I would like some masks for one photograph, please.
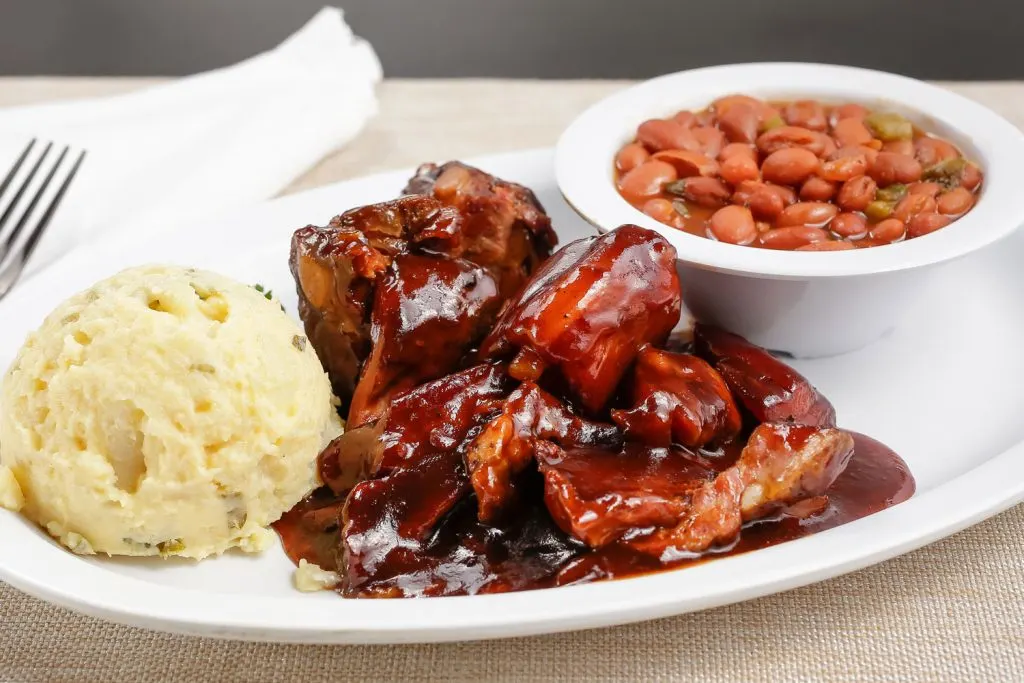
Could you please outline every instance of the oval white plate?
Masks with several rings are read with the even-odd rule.
[[[999,247],[944,267],[927,303],[890,336],[857,354],[795,364],[835,403],[842,425],[885,441],[907,460],[918,482],[918,494],[910,501],[865,519],[805,539],[680,570],[624,580],[513,594],[412,600],[343,600],[333,593],[301,594],[291,587],[291,565],[277,546],[259,557],[231,555],[197,564],[155,559],[83,559],[60,549],[43,533],[13,513],[0,512],[0,578],[33,595],[82,612],[123,623],[183,633],[267,641],[365,643],[425,642],[516,636],[625,623],[693,611],[758,597],[829,578],[896,556],[967,527],[1024,499],[1024,425],[1018,415],[1024,400],[1024,356],[1018,351],[1024,328],[1023,240],[1019,234]],[[158,237],[135,237],[78,250],[16,289],[0,306],[0,366],[7,367],[24,337],[61,299],[124,267],[151,261],[211,268],[246,282],[268,284],[294,311],[294,289],[286,264],[289,238],[293,229],[309,223],[321,224],[352,206],[395,197],[410,172],[397,172],[360,179],[285,198]],[[532,186],[552,215],[563,244],[591,230],[562,202],[554,183],[551,151],[540,150],[471,160],[485,170]]]

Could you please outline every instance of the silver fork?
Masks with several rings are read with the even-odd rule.
[[[50,188],[58,171],[64,163],[70,148],[64,145],[54,163],[52,153],[54,144],[49,142],[17,189],[0,218],[0,293],[1,300],[16,283],[84,160],[86,152],[81,151],[46,207],[38,217],[34,215],[38,204]],[[0,183],[0,206],[5,198],[5,194],[38,141],[33,138]],[[8,225],[14,217],[24,195],[28,191],[39,171],[49,164],[48,171],[27,205],[21,211],[20,216],[8,232]]]

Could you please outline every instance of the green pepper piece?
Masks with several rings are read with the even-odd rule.
[[[922,176],[923,178],[937,183],[947,190],[952,189],[958,186],[962,174],[968,163],[964,157],[954,157],[936,163],[924,170]]]
[[[871,222],[876,223],[889,217],[892,213],[896,202],[876,200],[868,204],[864,211],[865,214]]]
[[[671,194],[684,197],[686,189],[686,178],[667,183],[664,187],[664,191]]]
[[[877,190],[875,199],[880,201],[896,203],[906,195],[908,189],[906,184],[894,184]]]
[[[689,218],[691,214],[685,202],[681,200],[672,200],[672,205],[676,212],[685,218]]]
[[[785,121],[779,116],[777,115],[765,121],[762,126],[762,131],[767,131],[784,126],[786,125]]]
[[[909,140],[913,138],[913,127],[911,122],[899,114],[887,112],[872,113],[865,117],[864,122],[874,136],[884,141]]]

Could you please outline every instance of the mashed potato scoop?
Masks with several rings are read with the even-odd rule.
[[[236,547],[251,553],[264,549],[273,535],[266,528],[316,486],[315,460],[322,446],[341,431],[328,380],[316,355],[297,325],[273,302],[252,287],[209,272],[168,266],[145,266],[124,271],[65,301],[30,335],[4,378],[0,421],[0,504],[20,510],[74,552],[87,554],[184,556],[199,559]]]

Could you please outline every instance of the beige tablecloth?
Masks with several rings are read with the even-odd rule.
[[[52,607],[0,584],[0,681],[302,681],[559,681],[563,680],[668,681],[843,680],[1024,681],[1024,505],[930,547],[870,569],[788,593],[702,613],[624,627],[524,639],[448,645],[384,647],[298,646],[249,644],[172,636],[108,624]],[[420,81],[386,83],[382,89],[382,114],[355,144],[326,160],[294,184],[294,190],[427,160],[439,160],[553,144],[560,130],[580,109],[623,84],[583,82]],[[104,79],[0,79],[0,106],[56,98],[123,91],[148,81]],[[1024,84],[959,84],[952,86],[1024,126]]]

